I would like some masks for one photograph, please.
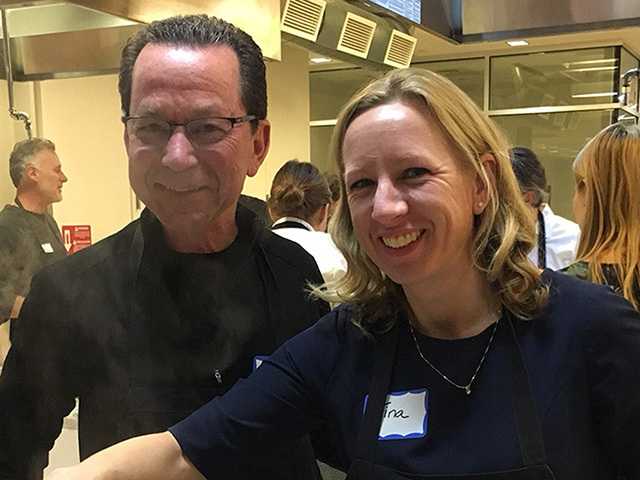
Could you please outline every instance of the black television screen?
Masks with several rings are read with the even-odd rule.
[[[420,25],[421,19],[421,0],[368,0],[372,3],[378,5],[387,9]]]

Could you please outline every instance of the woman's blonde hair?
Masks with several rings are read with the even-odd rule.
[[[590,278],[597,283],[607,283],[601,265],[606,258],[613,258],[620,289],[625,298],[633,304],[636,309],[640,309],[640,300],[638,291],[640,287],[640,130],[639,126],[616,123],[602,130],[589,142],[579,154],[574,163],[574,170],[576,174],[576,189],[584,192],[585,206],[585,215],[581,227],[581,235],[576,258],[589,261]]]
[[[401,288],[382,273],[361,248],[355,236],[345,191],[342,146],[347,129],[353,120],[365,111],[381,105],[401,101],[424,103],[432,116],[441,126],[465,165],[479,174],[489,191],[488,205],[482,213],[476,217],[473,244],[473,261],[486,277],[504,307],[522,319],[531,319],[546,302],[548,290],[541,280],[539,271],[526,257],[535,244],[535,225],[527,210],[511,167],[508,144],[500,130],[464,93],[448,80],[430,71],[414,69],[393,70],[352,97],[339,115],[332,142],[332,152],[340,173],[342,194],[331,232],[336,244],[343,253],[348,263],[348,271],[344,277],[314,290],[317,295],[334,303],[351,303],[358,307],[355,321],[366,331],[383,331],[389,328],[395,319],[395,315],[406,301]],[[480,157],[489,152],[495,159],[495,183],[491,180]]]

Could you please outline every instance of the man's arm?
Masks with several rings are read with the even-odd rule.
[[[62,419],[74,408],[77,389],[75,383],[74,364],[79,364],[82,353],[69,345],[69,340],[77,335],[69,325],[68,297],[64,290],[70,288],[61,279],[48,275],[42,276],[36,275],[31,293],[25,302],[19,319],[12,327],[12,346],[5,362],[0,380],[0,479],[36,480],[41,478],[42,472],[48,462],[48,452],[52,447],[62,428]]]
[[[195,467],[184,457],[178,443],[170,432],[166,432],[133,438],[115,445],[96,454],[74,467],[54,471],[49,480],[155,480],[159,479],[170,480],[205,480]]]
[[[10,313],[10,318],[13,319],[17,319],[25,299],[26,298],[20,295],[17,295],[16,297]]]

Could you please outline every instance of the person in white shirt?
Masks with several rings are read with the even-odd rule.
[[[513,169],[526,202],[530,206],[532,215],[537,217],[537,245],[530,251],[528,256],[530,260],[541,268],[548,268],[552,270],[559,270],[571,264],[575,261],[576,252],[580,234],[580,227],[573,222],[555,214],[548,204],[548,187],[545,170],[534,152],[526,147],[515,147],[510,152]]]
[[[267,203],[269,214],[274,221],[272,228],[275,233],[299,244],[314,257],[325,282],[333,281],[342,276],[347,270],[346,260],[336,246],[328,233],[326,233],[331,197],[331,193],[326,179],[312,163],[290,160],[283,165],[275,175]]]

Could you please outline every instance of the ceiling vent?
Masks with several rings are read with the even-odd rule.
[[[344,23],[342,29],[337,47],[337,50],[363,58],[367,58],[377,24],[369,19],[347,12],[346,18]]]
[[[388,65],[400,68],[404,68],[409,67],[412,59],[417,42],[416,38],[394,29],[392,33],[388,44],[383,62]]]
[[[287,0],[282,17],[281,26],[281,30],[291,34],[314,42],[317,40],[318,34],[323,18],[327,2],[324,0]]]

